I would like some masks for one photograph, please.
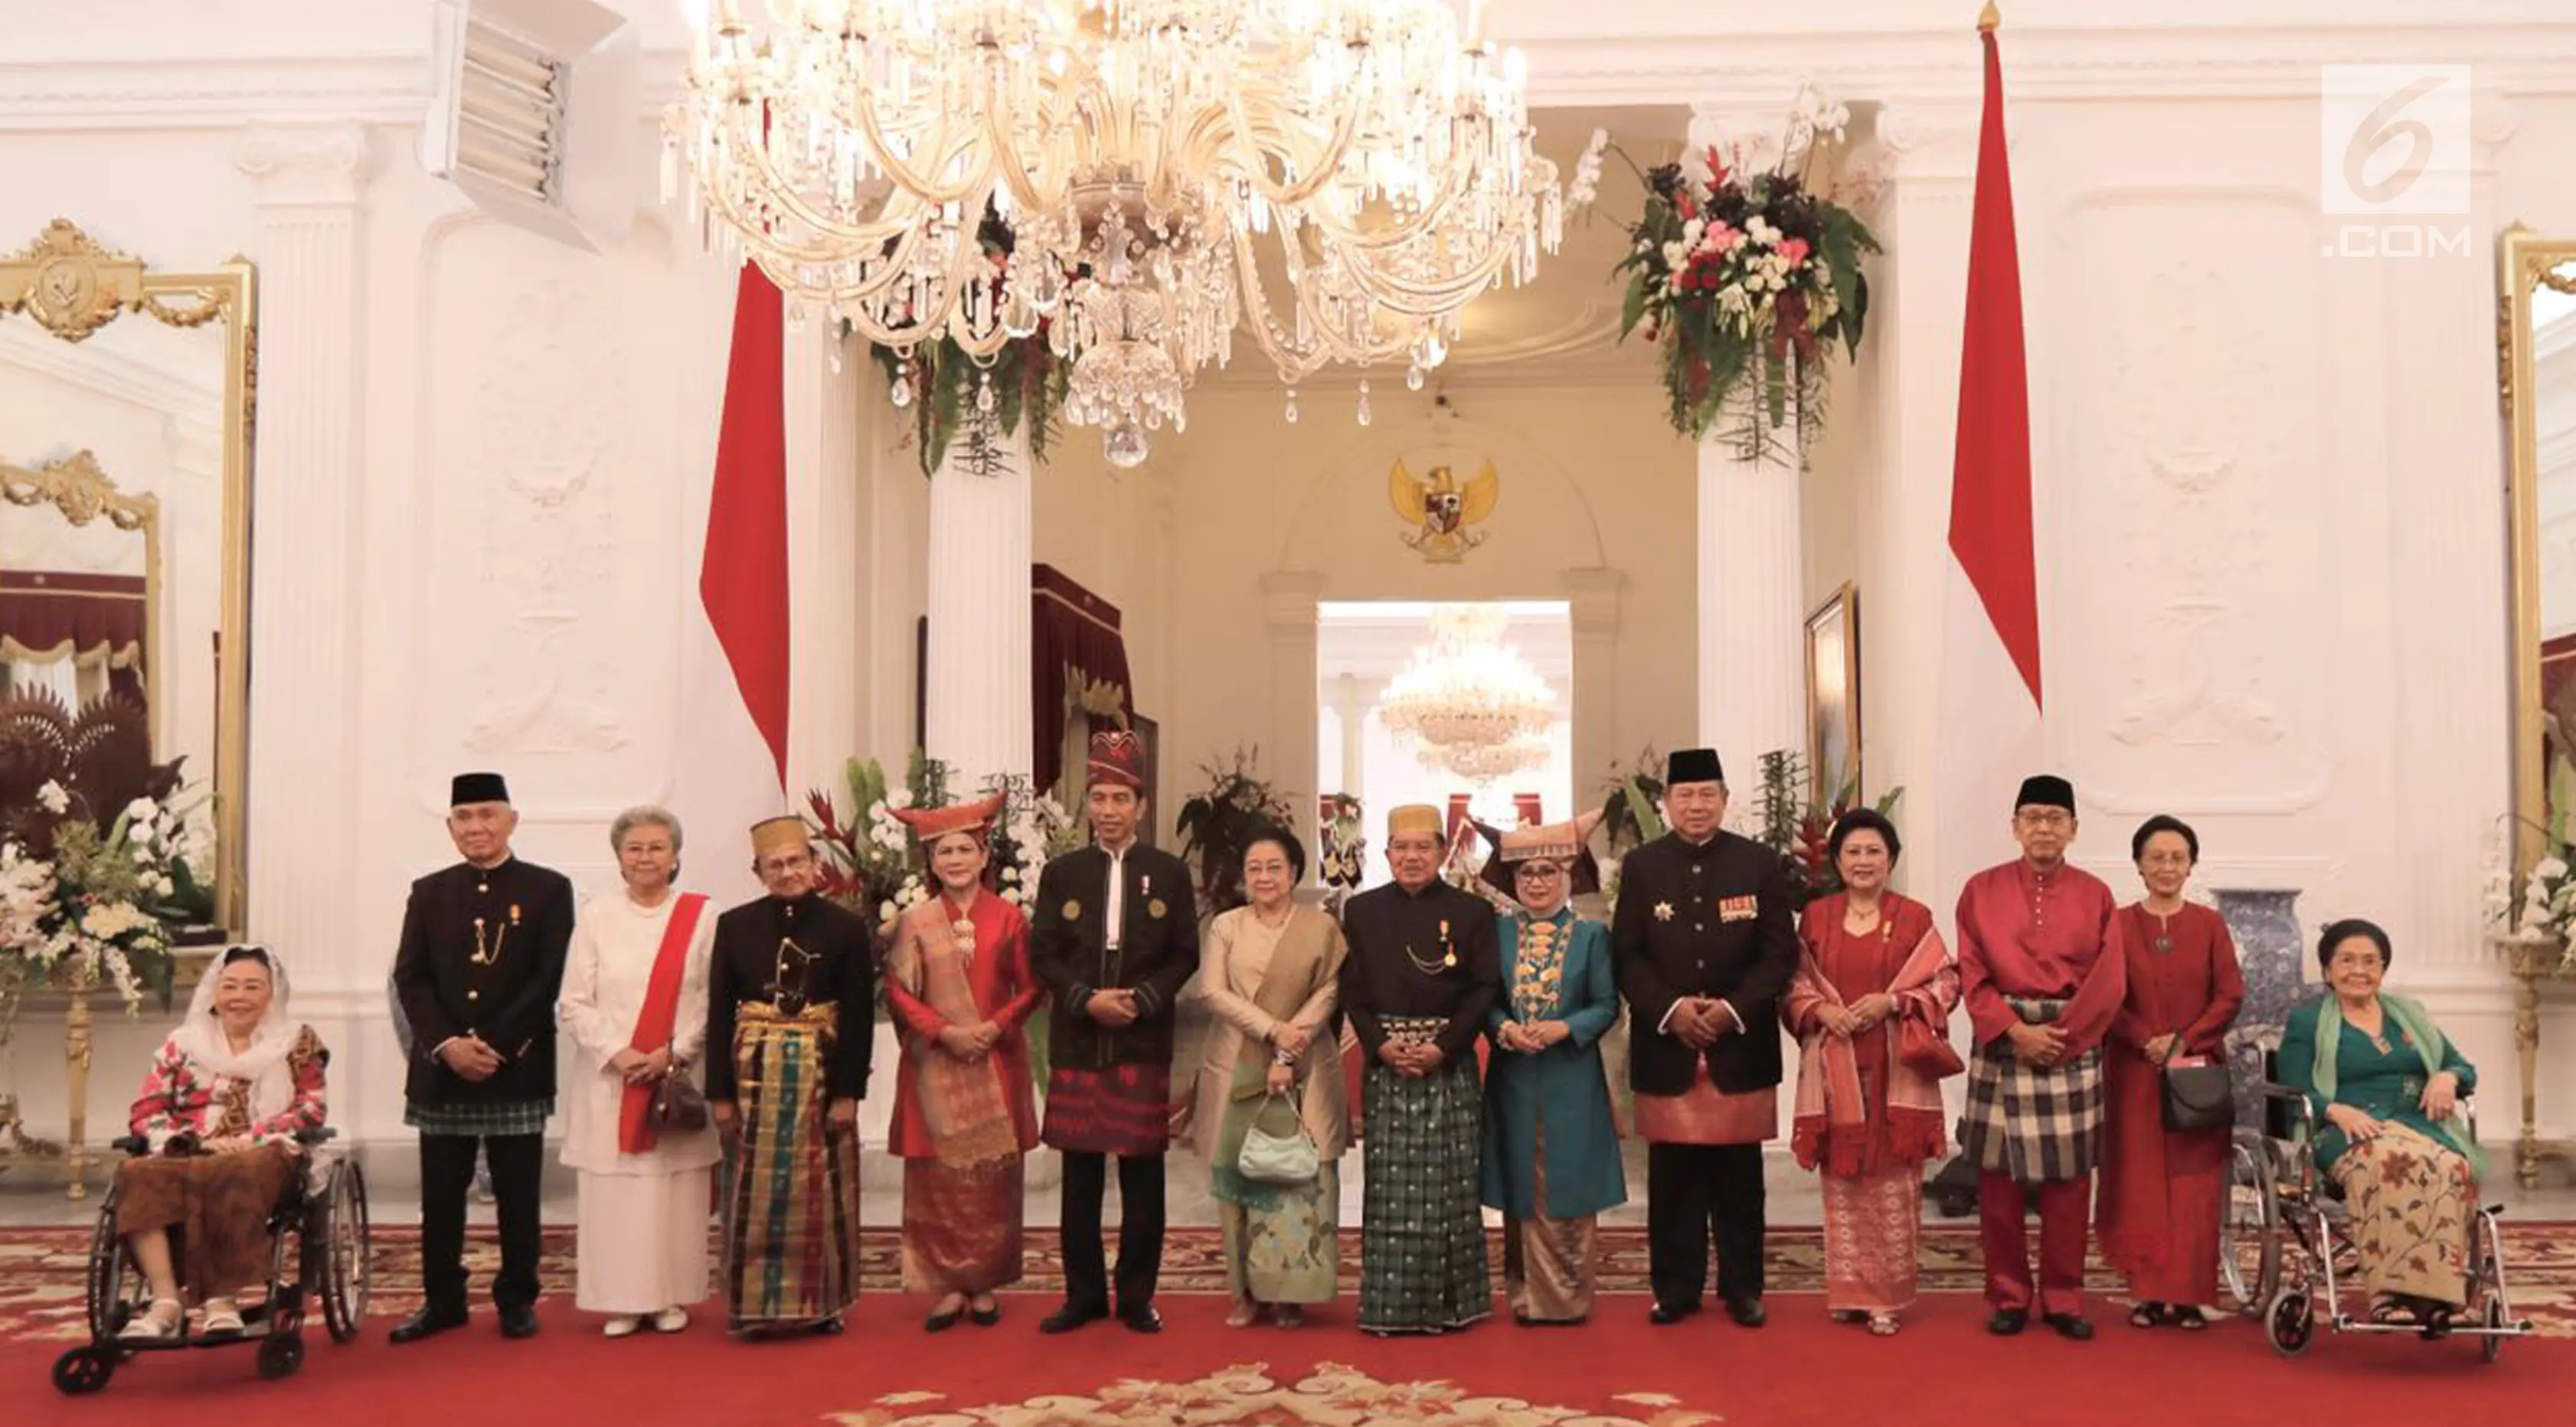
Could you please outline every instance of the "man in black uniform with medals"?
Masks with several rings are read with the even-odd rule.
[[[1363,1109],[1365,1138],[1359,1327],[1375,1335],[1454,1332],[1490,1315],[1491,1300],[1478,1179],[1483,1106],[1474,1046],[1502,995],[1496,916],[1488,901],[1438,879],[1443,852],[1442,814],[1427,804],[1391,809],[1387,824],[1387,854],[1394,881],[1350,899],[1342,919],[1349,950],[1340,981],[1340,999],[1368,1062]]]
[[[1728,794],[1717,752],[1690,748],[1670,755],[1664,801],[1670,832],[1627,855],[1620,869],[1611,941],[1617,978],[1631,1011],[1630,1063],[1637,1129],[1649,1143],[1649,1241],[1653,1323],[1675,1323],[1698,1310],[1706,1281],[1709,1233],[1714,1226],[1719,1255],[1718,1290],[1733,1321],[1748,1328],[1762,1326],[1764,1195],[1761,1145],[1777,1132],[1777,1088],[1783,1076],[1779,1002],[1800,954],[1780,856],[1755,841],[1721,830]]]
[[[1045,1334],[1072,1331],[1112,1311],[1100,1224],[1108,1155],[1118,1156],[1122,1217],[1116,1278],[1116,1314],[1134,1332],[1158,1333],[1162,1321],[1153,1304],[1164,1232],[1164,1158],[1169,1140],[1175,999],[1199,963],[1198,925],[1189,870],[1175,855],[1139,845],[1136,832],[1147,814],[1141,744],[1130,731],[1106,730],[1090,738],[1086,806],[1096,843],[1047,862],[1040,876],[1029,941],[1031,970],[1049,988],[1051,1069],[1041,1140],[1064,1155],[1061,1224],[1067,1295],[1064,1305],[1039,1325]]]
[[[390,1332],[392,1343],[409,1343],[465,1323],[468,1281],[462,1261],[468,1189],[474,1177],[478,1145],[491,1170],[502,1260],[492,1291],[504,1336],[523,1339],[538,1331],[542,1136],[555,1096],[556,1027],[554,1013],[574,922],[573,888],[562,874],[515,859],[509,844],[518,820],[501,775],[471,772],[454,778],[447,829],[464,862],[418,879],[411,888],[394,973],[396,992],[414,1036],[407,1075],[405,1123],[419,1131],[424,1305]]]

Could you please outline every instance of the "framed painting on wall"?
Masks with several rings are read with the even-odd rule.
[[[1848,581],[1805,619],[1807,754],[1813,801],[1829,807],[1846,788],[1859,800],[1861,784],[1861,716],[1858,600],[1856,586]]]

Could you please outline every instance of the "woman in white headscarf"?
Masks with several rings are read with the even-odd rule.
[[[272,1252],[267,1220],[301,1165],[298,1135],[324,1125],[326,1051],[312,1030],[289,1014],[287,974],[280,960],[263,946],[235,945],[220,953],[196,988],[187,1017],[159,1050],[130,1113],[130,1128],[151,1150],[124,1162],[116,1178],[116,1225],[148,1282],[154,1302],[123,1334],[137,1340],[176,1337],[184,1328],[183,1285],[202,1299],[204,1335],[238,1334],[244,1327],[235,1294],[265,1286]],[[170,1234],[176,1228],[183,1251],[174,1262]]]

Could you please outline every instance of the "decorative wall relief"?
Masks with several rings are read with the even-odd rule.
[[[422,275],[429,365],[422,415],[427,431],[418,629],[424,668],[421,747],[523,772],[535,806],[573,817],[621,805],[664,785],[661,726],[676,661],[676,616],[689,579],[675,557],[688,506],[681,462],[705,444],[716,401],[692,401],[691,357],[664,347],[685,324],[638,324],[632,314],[678,280],[651,235],[604,259],[529,240],[518,232],[470,217],[433,232]]]
[[[2247,997],[2227,1040],[2240,1125],[2263,1124],[2263,1052],[2278,1047],[2290,1010],[2312,994],[2303,972],[2309,948],[2295,908],[2301,892],[2294,890],[2215,888],[2213,896],[2237,946]]]
[[[2327,644],[2331,501],[2323,499],[2313,447],[2326,396],[2313,364],[2263,337],[2249,312],[2307,313],[2323,306],[2313,258],[2273,266],[2231,260],[2248,252],[2294,252],[2311,214],[2270,191],[2186,193],[2095,193],[2079,204],[2060,253],[2083,272],[2055,339],[2066,356],[2065,423],[2057,433],[2058,469],[2083,476],[2056,483],[2055,638],[2087,645],[2070,711],[2084,748],[2076,766],[2115,812],[2144,812],[2147,798],[2213,811],[2286,811],[2322,796],[2328,767],[2310,729],[2327,672],[2315,653]],[[2236,232],[2248,246],[2223,259],[2187,235]]]

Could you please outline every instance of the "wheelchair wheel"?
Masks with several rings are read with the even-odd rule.
[[[304,1358],[301,1338],[293,1335],[275,1335],[262,1340],[257,1351],[257,1372],[264,1379],[279,1379],[295,1374]]]
[[[2506,1340],[2503,1330],[2507,1326],[2506,1306],[2500,1297],[2490,1294],[2486,1299],[2482,1315],[2482,1327],[2487,1330],[2487,1335],[2482,1337],[2480,1345],[2483,1362],[2492,1364],[2499,1358]]]
[[[148,1300],[149,1287],[123,1239],[115,1231],[115,1194],[113,1187],[101,1205],[87,1260],[86,1310],[93,1343],[112,1343],[131,1320],[135,1306]]]
[[[117,1363],[115,1350],[89,1345],[68,1350],[55,1360],[51,1374],[53,1384],[60,1393],[71,1396],[94,1394],[104,1389],[113,1376]]]
[[[2274,1164],[2268,1143],[2257,1133],[2239,1130],[2230,1155],[2220,1260],[2221,1282],[2241,1313],[2250,1317],[2260,1315],[2280,1287],[2281,1226]]]
[[[2294,1357],[2303,1352],[2311,1342],[2315,1331],[2312,1300],[2304,1290],[2289,1287],[2273,1295],[2264,1315],[2267,1334],[2272,1345],[2283,1356]]]
[[[321,1247],[319,1292],[326,1328],[333,1343],[346,1345],[362,1331],[368,1303],[371,1279],[368,1204],[361,1170],[353,1159],[338,1164],[327,1195],[306,1228]]]

